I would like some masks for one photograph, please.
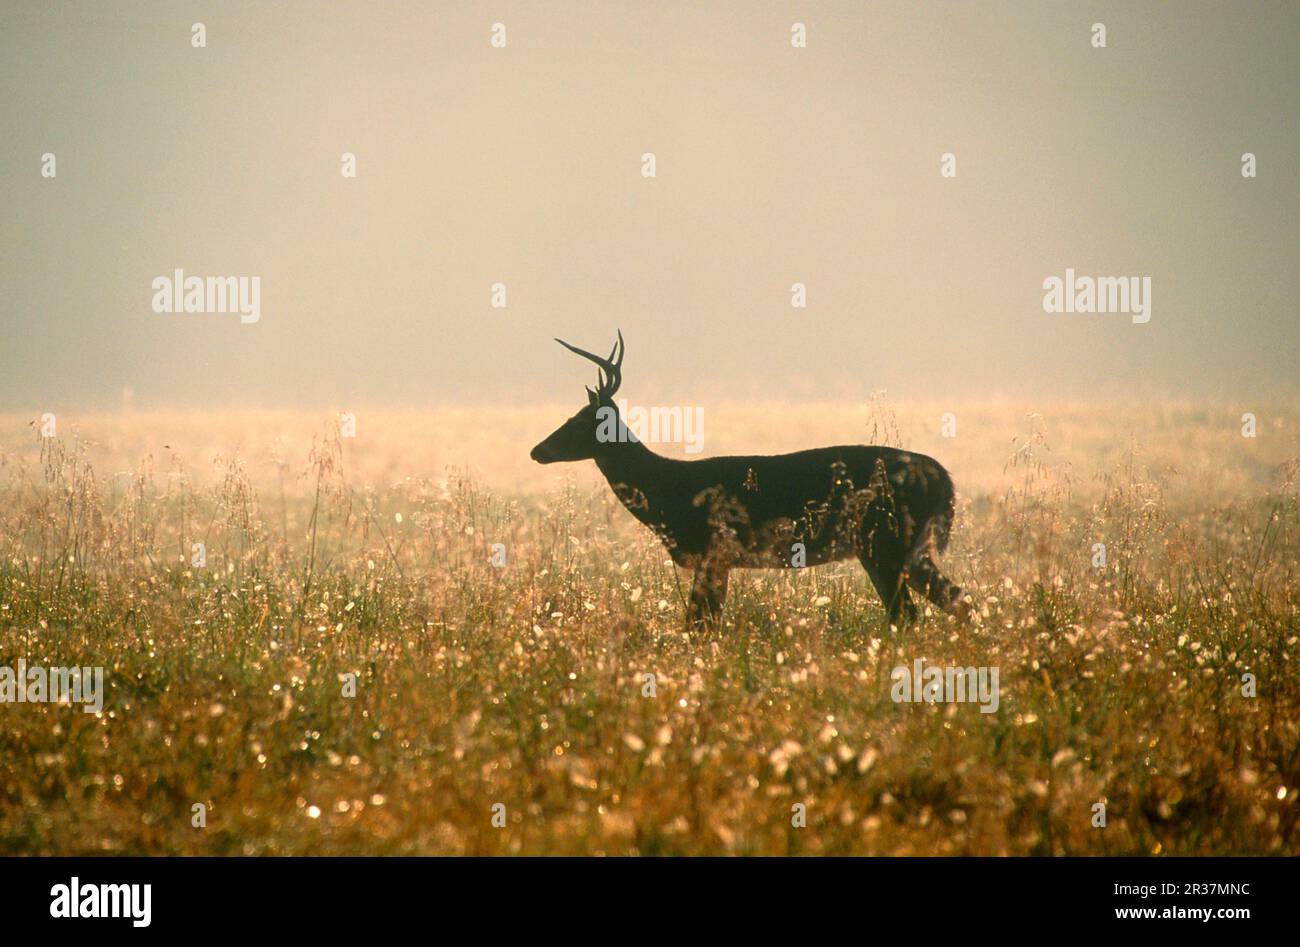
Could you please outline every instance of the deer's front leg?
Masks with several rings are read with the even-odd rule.
[[[689,617],[693,625],[700,629],[712,627],[716,628],[720,623],[723,604],[725,600],[729,575],[729,568],[706,560],[697,567],[694,576],[690,601]]]

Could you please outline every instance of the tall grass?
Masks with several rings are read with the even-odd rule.
[[[1118,448],[1092,429],[1109,419],[1084,412],[1056,424],[1107,446],[1103,452],[1052,441],[1050,423],[1018,414],[1014,439],[966,433],[945,457],[963,496],[945,568],[976,599],[971,625],[926,612],[917,626],[892,630],[858,565],[733,575],[724,630],[691,634],[683,622],[683,577],[605,488],[558,478],[548,491],[493,489],[463,470],[416,477],[430,456],[410,457],[401,476],[379,479],[352,471],[360,448],[326,425],[308,449],[189,465],[173,447],[107,477],[95,469],[102,442],[53,439],[10,447],[4,458],[0,511],[0,664],[103,665],[108,693],[101,715],[52,704],[0,704],[0,851],[11,853],[180,853],[1297,854],[1300,784],[1300,601],[1294,411],[1275,457],[1217,492],[1175,468],[1203,469],[1213,418],[1185,418],[1170,409]],[[972,704],[899,704],[890,699],[890,669],[914,661],[1000,668],[1000,709],[988,715]],[[916,443],[909,423],[877,404],[866,414],[879,442]],[[190,567],[193,542],[206,547],[206,567]],[[963,459],[989,473],[969,487]],[[794,804],[806,806],[807,827],[791,825]],[[494,543],[505,545],[506,566],[491,565]],[[206,828],[192,825],[195,803],[206,806]],[[1243,696],[1243,674],[1255,675],[1257,696]],[[1106,566],[1094,566],[1094,543],[1106,544]],[[342,696],[347,674],[357,675],[356,697]],[[1105,804],[1106,827],[1094,827],[1094,804]],[[495,803],[505,805],[505,827],[491,824]]]

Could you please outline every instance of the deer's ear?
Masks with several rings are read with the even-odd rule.
[[[595,391],[588,386],[586,390],[588,394],[590,404],[595,405],[599,403],[599,397]]]

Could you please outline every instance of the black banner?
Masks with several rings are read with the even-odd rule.
[[[752,928],[764,932],[842,918],[874,934],[894,928],[949,934],[968,922],[973,933],[1002,929],[1008,923],[1041,922],[1043,932],[1130,928],[1182,936],[1194,927],[1221,936],[1291,919],[1298,871],[1293,859],[1226,858],[962,859],[666,859],[204,858],[10,858],[0,860],[1,904],[6,932],[37,928],[88,933],[111,930],[129,936],[188,933],[370,933],[432,923],[482,924],[494,934],[513,928],[538,934],[550,923],[571,924],[657,927],[671,917],[700,916],[699,924],[731,932]]]

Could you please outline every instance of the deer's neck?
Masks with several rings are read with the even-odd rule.
[[[596,464],[624,506],[642,522],[649,522],[653,517],[656,506],[654,498],[660,491],[665,465],[670,462],[638,442],[611,443],[595,457]]]

